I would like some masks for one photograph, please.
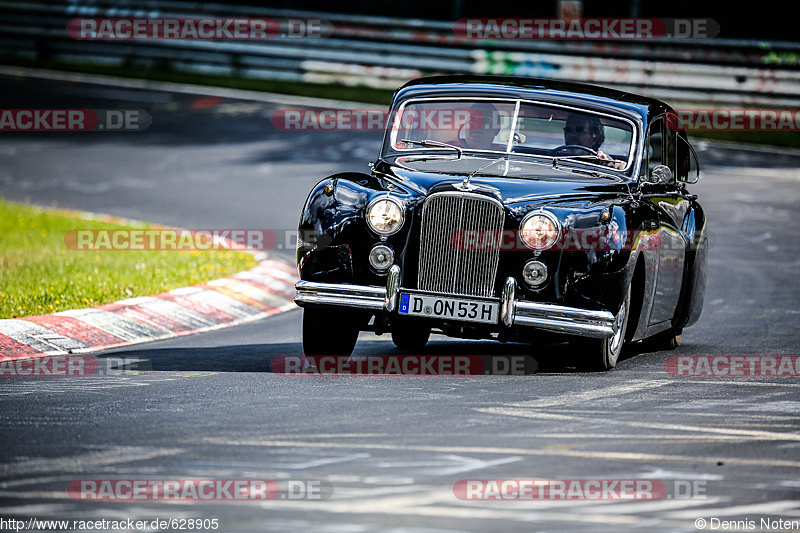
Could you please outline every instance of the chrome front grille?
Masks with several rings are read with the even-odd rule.
[[[504,208],[500,202],[488,197],[469,193],[448,192],[431,195],[424,203],[422,218],[418,281],[417,289],[443,293],[474,296],[494,296],[494,284],[499,258],[499,238],[504,219]],[[462,246],[454,246],[451,237],[461,230],[471,230],[490,231],[489,235],[496,235],[497,239],[481,239],[481,246],[476,250],[464,250]],[[488,246],[483,245],[492,240]]]

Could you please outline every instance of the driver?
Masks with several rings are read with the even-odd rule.
[[[460,137],[447,143],[461,148],[482,150],[505,151],[506,146],[493,143],[495,136],[500,132],[500,122],[498,110],[495,106],[489,103],[477,103],[472,105],[469,111],[469,117],[459,130],[464,132],[464,138]]]
[[[604,143],[605,139],[603,127],[599,117],[580,113],[571,113],[567,118],[564,130],[565,145],[572,145],[583,146],[596,152],[599,158],[610,162],[609,165],[618,168],[624,167],[624,162],[614,160],[614,159],[598,149]],[[581,155],[581,151],[573,148],[573,155]]]

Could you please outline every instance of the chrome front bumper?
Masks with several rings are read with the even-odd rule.
[[[596,311],[537,302],[515,300],[516,283],[513,277],[506,280],[500,303],[500,319],[506,326],[521,325],[560,333],[597,338],[611,338],[615,333],[615,316],[608,311]],[[400,291],[400,268],[396,265],[390,269],[386,287],[365,286],[361,285],[299,281],[295,286],[297,293],[294,299],[295,303],[301,307],[309,304],[326,305],[334,307],[345,307],[376,311],[393,312],[396,307],[397,297]]]

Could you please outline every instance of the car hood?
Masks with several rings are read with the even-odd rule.
[[[375,171],[424,196],[438,192],[451,190],[469,190],[476,193],[490,195],[507,205],[522,202],[535,204],[545,202],[583,202],[601,201],[613,196],[629,194],[629,183],[610,176],[592,175],[585,171],[576,172],[556,170],[544,166],[534,175],[523,177],[505,177],[477,175],[470,177],[466,189],[463,184],[469,174],[456,174],[418,171],[384,163],[375,166]]]

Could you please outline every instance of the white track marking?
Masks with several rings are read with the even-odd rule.
[[[605,460],[645,462],[673,462],[693,464],[710,464],[715,465],[720,461],[730,465],[755,466],[800,467],[800,461],[761,459],[748,459],[732,457],[702,457],[686,455],[673,455],[645,453],[604,452],[563,449],[540,449],[493,447],[408,445],[376,443],[358,443],[316,442],[285,440],[252,440],[254,441],[207,438],[201,441],[208,444],[217,444],[229,446],[244,446],[267,447],[350,449],[380,449],[384,450],[460,454],[492,454],[534,456],[563,456]]]

